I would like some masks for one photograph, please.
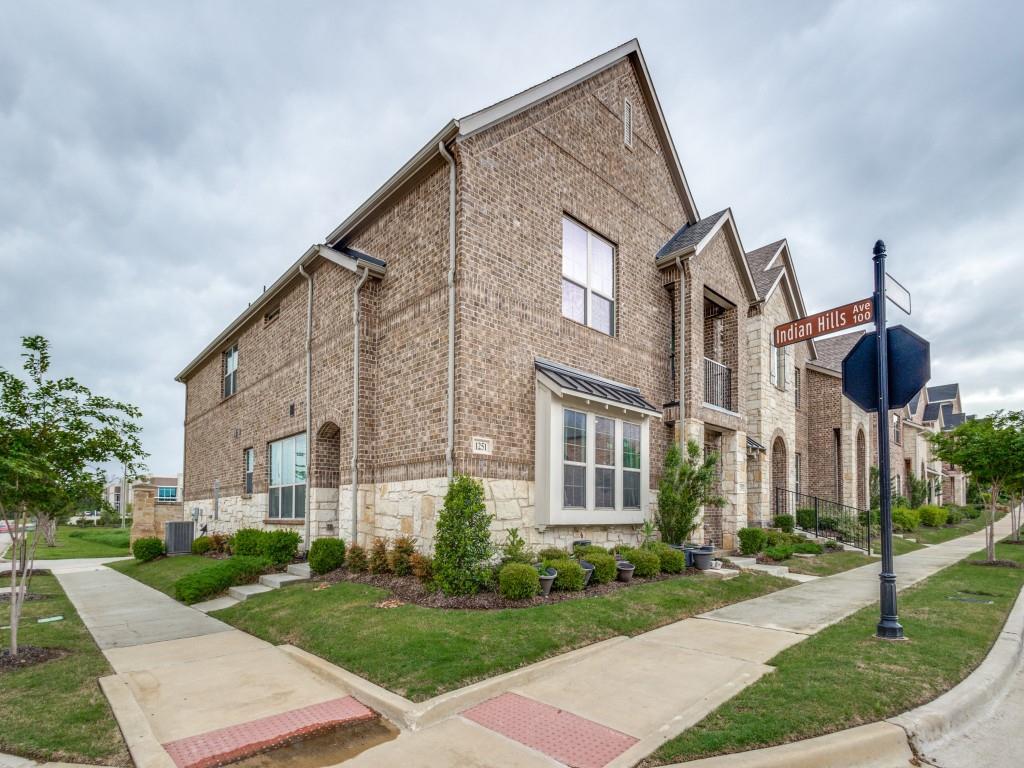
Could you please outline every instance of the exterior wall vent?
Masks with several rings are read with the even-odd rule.
[[[630,99],[626,97],[623,104],[623,140],[626,147],[633,148],[633,106]]]

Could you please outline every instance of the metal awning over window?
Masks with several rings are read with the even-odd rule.
[[[756,440],[748,436],[747,435],[746,441],[747,447],[747,451],[752,453],[755,452],[767,452],[766,447],[761,444]]]
[[[567,393],[591,399],[599,400],[661,417],[661,411],[643,397],[638,388],[616,382],[579,371],[557,363],[538,358],[535,361],[535,369],[552,383]]]

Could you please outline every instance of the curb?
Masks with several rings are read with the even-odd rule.
[[[112,675],[98,679],[101,690],[106,697],[123,736],[134,764],[138,768],[176,768],[174,762],[154,735],[145,714],[130,691],[125,678],[120,675]]]

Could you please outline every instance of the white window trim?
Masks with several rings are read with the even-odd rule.
[[[176,486],[157,486],[157,495],[156,497],[158,502],[170,503],[177,502],[178,498],[178,490]],[[160,491],[166,489],[174,490],[174,497],[160,497]]]
[[[617,290],[616,265],[618,254],[616,245],[596,232],[570,216],[563,214],[562,221],[568,221],[583,230],[587,235],[587,276],[586,283],[582,284],[565,274],[564,252],[562,258],[562,280],[570,283],[584,290],[584,318],[582,325],[611,337],[617,337],[617,320],[616,315],[617,305],[616,296]],[[592,239],[599,239],[610,247],[612,255],[612,296],[606,296],[591,286],[592,262]],[[592,298],[594,294],[610,303],[610,333],[593,325]],[[574,322],[580,322],[572,318],[568,318],[563,312],[563,316]]]
[[[305,497],[300,509],[294,503],[296,487],[305,487],[305,494],[309,494],[309,442],[304,431],[272,441],[267,444],[268,474],[268,485],[267,518],[274,520],[305,520]],[[273,463],[272,456],[273,446],[296,440],[300,437],[304,438],[305,463],[305,478],[299,482],[297,476],[293,478],[293,482],[273,484]],[[272,516],[270,497],[276,489],[281,489],[282,496],[286,488],[292,493],[292,517],[285,517],[281,515],[281,506],[278,506],[278,516]],[[293,474],[295,471],[295,452],[293,443],[292,452]],[[282,476],[284,472],[284,456],[282,456]]]

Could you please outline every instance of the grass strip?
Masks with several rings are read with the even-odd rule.
[[[179,579],[211,568],[216,569],[225,561],[222,560],[194,555],[179,555],[181,556],[165,557],[146,563],[134,560],[127,560],[110,563],[106,566],[114,569],[170,596],[175,597],[175,584]]]
[[[129,544],[130,530],[115,528],[91,528],[68,526],[59,526],[57,530],[56,543],[55,547],[48,547],[44,541],[40,541],[36,553],[36,560],[84,558],[120,557],[130,555]]]

